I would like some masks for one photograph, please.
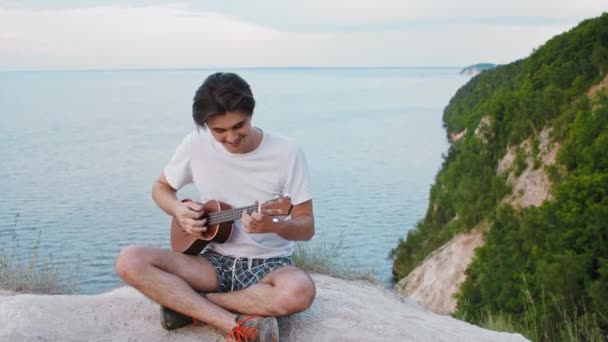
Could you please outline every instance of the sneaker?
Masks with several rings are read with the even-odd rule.
[[[195,321],[190,317],[182,314],[178,312],[166,307],[161,305],[160,308],[160,323],[163,328],[167,330],[171,330],[178,329],[193,323]]]
[[[279,337],[278,324],[276,318],[272,317],[263,317],[255,316],[239,315],[236,319],[237,325],[228,335],[226,339],[227,342],[233,341],[234,342],[278,342]]]

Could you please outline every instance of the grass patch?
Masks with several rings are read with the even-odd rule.
[[[596,313],[588,313],[580,312],[560,300],[554,299],[551,304],[559,315],[559,319],[549,319],[547,312],[547,303],[533,299],[527,288],[524,292],[527,302],[524,312],[518,315],[508,314],[500,311],[492,312],[486,310],[476,322],[479,326],[485,329],[501,332],[519,333],[534,342],[549,342],[558,341],[581,342],[608,342],[608,336],[604,334],[601,327],[608,322],[608,318]],[[464,313],[457,313],[454,318],[469,321]]]
[[[480,327],[494,331],[503,332],[519,333],[533,341],[558,341],[581,342],[603,342],[608,341],[608,336],[603,335],[600,325],[600,317],[596,314],[590,314],[578,315],[575,313],[567,313],[565,307],[562,315],[563,321],[551,324],[546,321],[535,319],[526,319],[522,322],[518,322],[510,315],[500,312],[488,313],[484,314],[479,324]],[[531,313],[527,312],[523,316],[531,316]]]
[[[79,262],[77,262],[73,274],[66,275],[57,263],[53,261],[51,256],[40,258],[39,253],[42,234],[42,231],[38,231],[38,237],[32,246],[22,246],[17,231],[17,227],[19,214],[15,214],[14,223],[8,230],[0,230],[0,289],[16,292],[24,293],[45,294],[71,294],[76,292],[78,288],[77,274]]]
[[[376,283],[378,281],[376,271],[372,268],[361,267],[358,263],[348,262],[344,260],[344,253],[343,238],[342,237],[331,241],[318,241],[316,240],[304,242],[296,242],[294,253],[292,257],[297,267],[307,272],[323,274],[338,278],[350,280],[365,280]]]
[[[513,321],[511,316],[502,312],[494,313],[487,313],[483,316],[481,326],[486,329],[495,331],[502,332],[518,333],[521,328]]]

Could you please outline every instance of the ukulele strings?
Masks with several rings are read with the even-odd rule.
[[[231,209],[227,210],[209,214],[208,219],[209,217],[209,225],[213,225],[222,223],[236,220],[236,219],[240,218],[242,211],[247,210],[249,213],[258,207],[254,205],[244,207]]]

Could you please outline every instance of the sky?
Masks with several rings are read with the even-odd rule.
[[[56,1],[34,0],[24,1],[0,0],[0,70],[55,70],[254,67],[462,67],[482,62],[505,64],[526,57],[550,38],[574,27],[584,19],[596,17],[608,10],[608,0],[512,0],[508,1],[478,0],[447,1],[443,0],[288,0],[246,1],[228,0],[154,1],[74,0]]]

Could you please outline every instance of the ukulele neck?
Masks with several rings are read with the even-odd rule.
[[[241,218],[243,211],[248,211],[246,212],[251,213],[258,210],[258,205],[250,205],[243,207],[230,209],[223,211],[209,214],[208,219],[208,225],[215,225],[234,221]]]

